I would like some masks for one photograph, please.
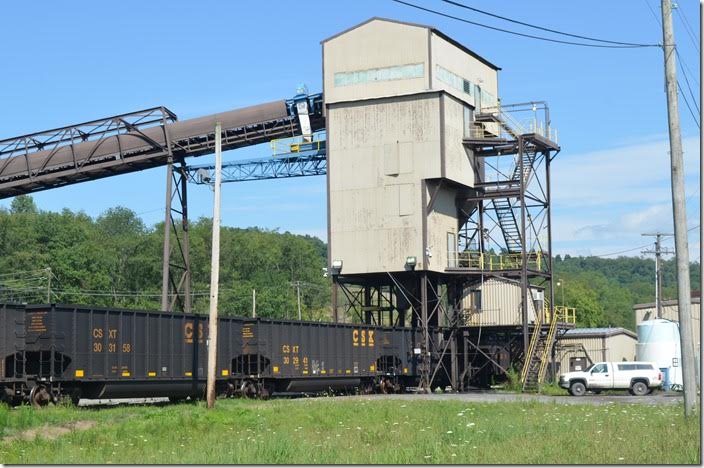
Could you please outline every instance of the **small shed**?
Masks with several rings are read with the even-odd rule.
[[[601,361],[614,362],[635,360],[637,336],[635,332],[619,327],[614,328],[575,328],[569,330],[559,337],[556,346],[556,359],[559,364],[559,372],[566,372],[584,370],[592,364]]]

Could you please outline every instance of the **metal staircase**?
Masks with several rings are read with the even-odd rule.
[[[551,352],[555,343],[555,339],[558,327],[558,323],[576,323],[575,308],[560,306],[555,306],[553,314],[551,311],[549,301],[545,300],[542,314],[545,319],[545,323],[550,324],[546,332],[542,328],[543,323],[540,319],[536,320],[534,331],[530,342],[529,351],[524,363],[521,376],[522,387],[523,391],[537,391],[544,381],[548,364],[551,359]]]
[[[496,213],[497,221],[501,228],[508,253],[514,253],[521,252],[523,241],[520,234],[520,230],[511,198],[492,198],[492,207]],[[522,125],[511,118],[509,114],[498,110],[497,112],[478,114],[477,118],[483,126],[490,123],[499,127],[500,134],[511,139],[517,139],[521,134],[526,132]],[[527,186],[533,169],[533,165],[536,158],[536,153],[531,151],[525,151],[520,158],[516,157],[510,179],[501,182],[510,189],[522,186]],[[483,135],[489,133],[484,129]]]
[[[546,341],[543,336],[541,315],[540,313],[536,319],[527,354],[526,354],[521,374],[521,379],[522,391],[533,390],[537,390],[539,383],[539,374],[544,353]]]
[[[497,198],[491,200],[504,239],[509,253],[521,252],[522,243],[518,224],[510,198]]]

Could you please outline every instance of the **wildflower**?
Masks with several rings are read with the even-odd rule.
[[[471,427],[475,426],[475,423],[471,422],[469,423],[468,424],[467,422],[466,427]]]
[[[447,431],[447,434],[451,434],[454,432],[450,430],[451,431]]]

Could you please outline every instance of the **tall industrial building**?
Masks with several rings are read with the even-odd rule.
[[[355,316],[366,322],[392,326],[413,326],[421,329],[423,338],[417,345],[418,366],[428,390],[443,379],[459,390],[475,380],[523,361],[525,382],[541,380],[554,341],[556,316],[544,291],[551,295],[549,163],[559,149],[550,126],[548,107],[543,101],[506,106],[499,101],[498,67],[433,27],[379,18],[373,18],[323,41],[323,75],[327,138],[328,234],[335,316]],[[512,280],[520,286],[518,320],[484,329],[484,343],[478,341],[475,313],[481,313],[481,285],[492,277]],[[513,118],[514,111],[530,116],[527,123]]]
[[[483,106],[496,106],[498,67],[436,30],[423,26],[378,19],[373,19],[323,42],[324,93],[327,112],[330,252],[331,258],[343,261],[343,275],[354,275],[404,271],[407,257],[417,258],[417,270],[444,272],[457,239],[461,216],[454,200],[472,188],[481,177],[482,164],[463,144],[463,138],[470,136],[474,110]]]

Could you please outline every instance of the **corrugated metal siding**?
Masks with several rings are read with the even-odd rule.
[[[515,283],[493,279],[489,279],[483,283],[481,290],[481,298],[479,302],[470,289],[466,290],[462,302],[463,311],[466,318],[465,324],[470,326],[489,325],[518,325],[522,324],[521,315],[521,307],[522,299],[520,286]],[[529,303],[528,316],[529,322],[534,322],[536,314],[534,302],[529,294]]]
[[[633,361],[635,358],[635,339],[625,334],[621,334],[608,337],[568,337],[560,339],[559,344],[563,350],[558,353],[558,361],[560,364],[560,372],[565,372],[569,371],[569,361],[570,357],[584,356],[584,352],[580,350],[564,350],[567,346],[581,343],[584,347],[588,355],[592,362],[607,361],[618,362],[624,359]]]

